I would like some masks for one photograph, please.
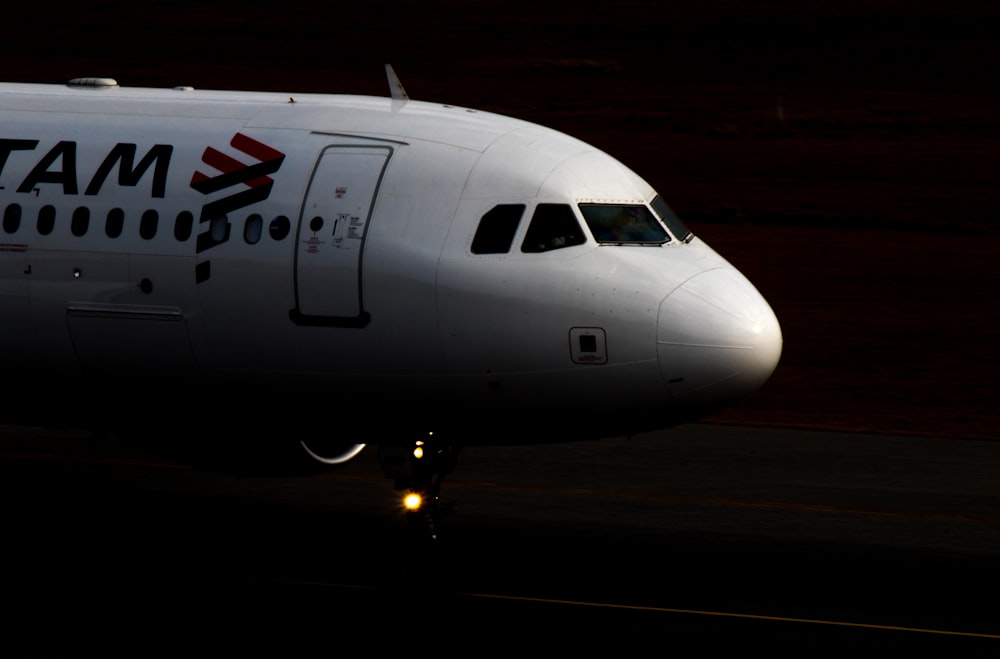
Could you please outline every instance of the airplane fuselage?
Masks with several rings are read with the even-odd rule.
[[[768,304],[740,273],[678,222],[648,184],[609,155],[566,135],[515,119],[453,106],[369,97],[8,84],[0,89],[0,364],[19,407],[50,413],[125,413],[126,399],[141,422],[208,416],[346,431],[367,442],[389,441],[400,428],[461,434],[463,443],[561,440],[624,434],[670,425],[730,403],[759,387],[773,371],[781,351],[780,328]],[[599,231],[621,209],[645,212],[647,233],[603,239]]]

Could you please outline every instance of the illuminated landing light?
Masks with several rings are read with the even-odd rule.
[[[404,495],[403,502],[404,508],[408,511],[413,512],[419,510],[423,504],[423,499],[419,493],[411,492]]]
[[[424,449],[425,441],[421,440],[417,440],[415,443],[415,447],[412,454],[414,458],[419,460],[424,457]],[[428,432],[428,438],[432,438],[434,434],[433,432]]]

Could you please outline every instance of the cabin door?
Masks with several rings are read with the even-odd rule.
[[[364,308],[362,273],[364,246],[375,201],[385,168],[392,151],[389,146],[333,145],[323,151],[313,174],[298,223],[295,268],[296,307],[291,316],[298,324],[352,327],[365,327],[370,318]]]

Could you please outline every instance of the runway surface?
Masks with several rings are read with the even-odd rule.
[[[78,431],[12,427],[0,428],[0,478],[4,499],[5,645],[16,657],[58,653],[142,656],[260,651],[296,654],[339,651],[349,641],[373,651],[427,648],[436,653],[467,655],[470,647],[551,650],[607,648],[632,655],[655,643],[659,653],[695,646],[700,651],[746,646],[782,653],[851,648],[995,653],[999,649],[1000,453],[992,441],[799,431],[697,424],[628,439],[519,448],[468,448],[443,493],[456,501],[456,513],[443,521],[440,540],[430,543],[409,529],[371,451],[331,475],[296,478],[246,477],[191,468],[116,438]]]

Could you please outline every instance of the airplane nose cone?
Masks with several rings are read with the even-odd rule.
[[[712,408],[724,406],[755,391],[768,379],[776,367],[782,350],[782,337],[779,324],[770,306],[748,280],[734,268],[719,268],[700,273],[687,281],[668,295],[660,305],[657,334],[658,355],[661,371],[670,394],[682,405]]]

